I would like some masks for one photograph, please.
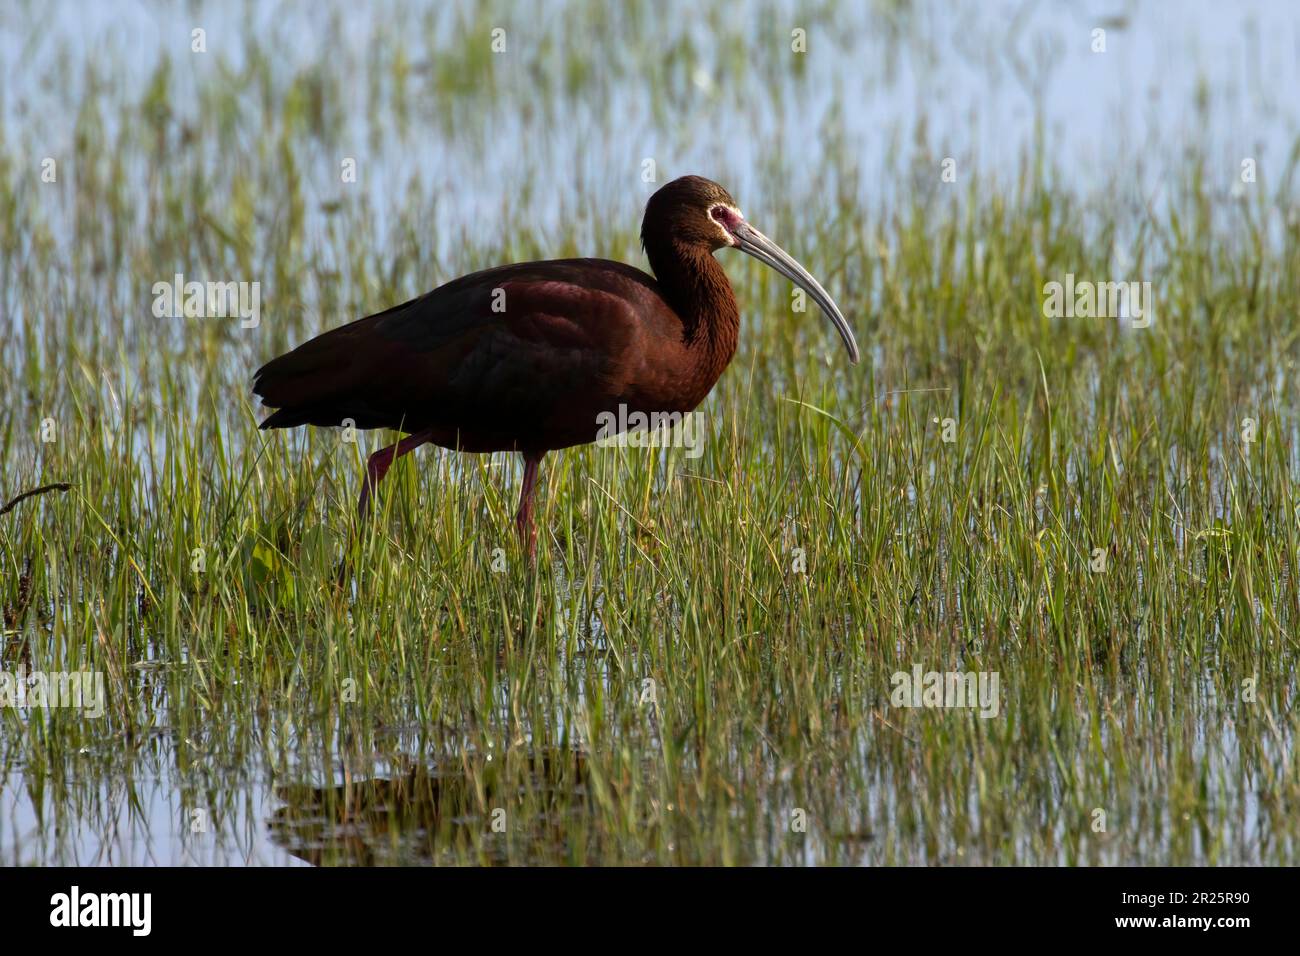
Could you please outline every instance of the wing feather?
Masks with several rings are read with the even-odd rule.
[[[602,393],[616,394],[639,334],[639,318],[659,293],[652,277],[620,262],[589,260],[558,260],[501,267],[462,277],[418,298],[320,335],[266,364],[255,373],[253,390],[274,413],[262,423],[261,428],[340,424],[350,418],[358,428],[399,428],[409,431],[432,427],[489,433],[529,432],[562,419],[578,395],[599,403]]]

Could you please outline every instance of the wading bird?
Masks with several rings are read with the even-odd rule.
[[[794,259],[748,223],[727,191],[710,180],[690,175],[665,184],[648,200],[640,237],[654,277],[630,265],[602,259],[549,260],[501,266],[458,278],[414,300],[321,334],[257,370],[252,390],[274,411],[259,427],[338,426],[349,418],[357,429],[388,428],[408,436],[370,456],[357,510],[364,517],[369,497],[396,459],[427,443],[466,452],[516,451],[523,456],[524,472],[516,525],[530,556],[534,554],[533,498],[540,462],[547,452],[597,440],[602,414],[682,414],[692,411],[712,389],[736,351],[740,314],[729,280],[712,253],[723,247],[737,248],[760,260],[805,290],[833,322],[854,364],[860,353],[847,321],[821,285]]]

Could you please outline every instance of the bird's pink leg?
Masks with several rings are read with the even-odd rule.
[[[540,463],[545,453],[523,452],[525,466],[519,506],[515,521],[517,530],[522,543],[525,545],[530,561],[535,559],[536,547],[536,531],[532,518],[532,499],[534,492]]]
[[[431,440],[432,436],[431,429],[408,436],[400,441],[375,452],[369,456],[365,478],[358,502],[358,518],[362,519],[366,514],[369,496],[386,474],[390,467],[396,460]]]

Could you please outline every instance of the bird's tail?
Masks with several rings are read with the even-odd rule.
[[[273,413],[259,424],[261,429],[287,428],[302,425],[339,425],[349,418],[360,428],[377,427],[369,420],[375,416],[357,394],[358,379],[366,377],[361,358],[366,352],[357,346],[364,341],[370,317],[325,333],[272,360],[256,371],[253,380],[253,391]]]

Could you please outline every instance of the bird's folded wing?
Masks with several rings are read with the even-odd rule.
[[[283,427],[301,424],[336,425],[349,418],[359,427],[423,428],[440,425],[464,430],[540,426],[567,407],[598,402],[600,394],[616,391],[638,332],[636,312],[647,296],[655,295],[653,279],[627,265],[599,260],[561,260],[502,267],[460,278],[414,300],[325,333],[267,364],[255,374],[254,390],[275,412],[262,427]]]

